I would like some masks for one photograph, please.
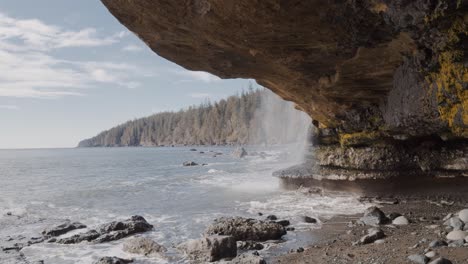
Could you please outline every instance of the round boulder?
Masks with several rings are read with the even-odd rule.
[[[407,225],[409,224],[409,220],[404,216],[400,216],[396,218],[392,221],[392,224],[397,225]]]
[[[466,236],[468,236],[468,232],[460,230],[454,230],[447,234],[447,239],[452,241],[461,240],[465,239]]]

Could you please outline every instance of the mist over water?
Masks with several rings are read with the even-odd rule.
[[[256,124],[252,124],[253,130],[253,136],[250,137],[250,143],[254,145],[258,144],[264,146],[281,145],[285,145],[287,154],[287,162],[298,163],[303,163],[306,155],[311,151],[310,144],[310,127],[312,123],[312,119],[305,113],[294,108],[294,103],[286,101],[266,88],[261,95],[260,105],[254,114],[255,116],[253,119]]]

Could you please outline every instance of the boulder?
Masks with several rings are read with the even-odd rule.
[[[304,216],[303,219],[304,222],[309,223],[317,223],[317,220],[314,218],[308,216]]]
[[[98,260],[99,261],[94,262],[94,264],[124,264],[131,263],[134,261],[132,260],[124,259],[116,257],[103,257]]]
[[[99,243],[107,242],[117,240],[134,234],[139,233],[145,232],[150,230],[154,227],[146,221],[142,216],[135,215],[130,218],[123,221],[113,221],[109,223],[104,224],[98,227],[97,230],[91,230],[87,232],[74,235],[70,237],[57,240],[57,243],[66,244],[72,244],[79,243],[85,241]]]
[[[428,264],[429,258],[424,255],[415,254],[413,255],[408,256],[408,260],[409,260],[413,263],[422,264],[426,264],[427,262]]]
[[[451,264],[453,263],[449,260],[441,257],[442,258],[438,258],[430,262],[429,264]]]
[[[167,249],[163,246],[148,238],[138,237],[137,238],[133,238],[125,242],[123,246],[123,251],[125,251],[134,254],[138,254],[146,256],[160,256],[161,254],[162,253],[167,251]]]
[[[461,210],[458,214],[458,216],[460,219],[461,220],[466,224],[468,224],[468,209],[465,209]]]
[[[376,241],[377,240],[384,238],[385,236],[384,232],[381,229],[377,228],[372,228],[368,230],[368,234],[362,237],[356,244],[360,245],[372,243]]]
[[[464,239],[467,235],[468,237],[468,232],[460,230],[456,230],[449,232],[446,236],[448,240],[450,240],[454,241]]]
[[[409,220],[404,216],[400,216],[396,218],[392,221],[392,224],[397,225],[407,225],[409,224]]]
[[[57,226],[49,228],[46,228],[43,232],[42,230],[42,235],[47,238],[59,236],[64,234],[73,230],[86,228],[86,225],[83,224],[79,222],[75,222],[67,221]]]
[[[279,224],[274,222],[264,221],[248,218],[238,217],[224,217],[217,219],[206,229],[205,234],[210,235],[218,234],[219,235],[226,235],[233,236],[237,240],[246,241],[244,240],[258,241],[275,240],[279,239],[286,234],[286,230],[283,226]]]
[[[190,240],[177,246],[178,249],[186,254],[191,260],[203,262],[211,262],[220,260],[224,258],[233,258],[237,256],[237,248],[236,241],[234,237],[230,236],[212,235],[214,236],[209,236],[198,239]]]
[[[193,161],[187,161],[183,163],[183,166],[195,166],[199,165],[199,164]]]
[[[237,158],[242,158],[248,155],[247,151],[242,147],[238,148],[237,148],[233,151],[232,155]]]
[[[364,216],[360,218],[360,220],[363,224],[368,225],[374,226],[386,223],[387,219],[385,215],[379,208],[374,206],[369,208],[365,211]]]
[[[233,264],[266,264],[266,262],[262,257],[255,254],[242,254],[235,258],[231,261],[228,263]]]

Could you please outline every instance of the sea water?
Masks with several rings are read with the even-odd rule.
[[[123,252],[122,245],[126,239],[100,244],[82,243],[74,245],[62,245],[54,243],[42,243],[23,248],[21,252],[26,260],[31,262],[41,260],[45,263],[91,263],[104,255],[135,259],[136,263],[186,263],[186,259],[175,250],[176,245],[187,240],[201,237],[205,228],[217,217],[228,216],[241,216],[262,219],[272,213],[280,219],[290,220],[296,231],[287,233],[282,243],[272,243],[259,252],[266,257],[298,245],[298,240],[309,244],[298,236],[314,228],[320,228],[320,224],[306,224],[301,221],[301,216],[309,216],[324,220],[338,214],[354,214],[364,209],[367,205],[358,202],[356,197],[344,194],[330,196],[283,190],[279,187],[279,179],[272,177],[272,172],[290,165],[282,148],[261,149],[267,153],[266,157],[250,156],[240,159],[229,154],[234,150],[228,147],[197,147],[197,152],[183,147],[163,147],[159,148],[100,148],[13,150],[0,150],[0,240],[5,240],[9,237],[37,237],[44,228],[60,224],[66,219],[82,222],[90,229],[106,222],[126,219],[133,215],[141,215],[154,226],[154,230],[140,235],[153,239],[169,249],[166,258],[148,258]],[[207,166],[182,167],[183,161],[193,161]],[[1,253],[0,263],[8,262],[6,253]]]

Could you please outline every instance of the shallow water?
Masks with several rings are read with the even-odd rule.
[[[187,148],[107,148],[73,149],[11,150],[0,150],[0,239],[4,240],[7,236],[20,235],[27,237],[38,236],[45,227],[61,223],[65,218],[81,222],[91,227],[113,220],[122,220],[136,214],[142,215],[155,227],[153,231],[144,234],[169,248],[168,259],[150,259],[122,252],[123,240],[96,245],[84,243],[76,245],[62,245],[43,243],[23,248],[22,252],[28,261],[43,260],[47,263],[90,263],[102,256],[117,256],[127,258],[136,258],[137,263],[184,263],[185,259],[177,253],[172,246],[191,238],[198,238],[209,223],[218,216],[243,216],[261,218],[258,213],[277,215],[281,219],[289,219],[298,231],[306,231],[321,226],[301,223],[300,216],[306,215],[323,219],[339,214],[353,214],[363,210],[366,205],[359,203],[354,196],[342,195],[328,197],[306,194],[300,191],[284,191],[279,188],[278,179],[271,176],[272,171],[291,165],[285,162],[280,148],[265,150],[270,155],[265,159],[250,156],[244,159],[237,159],[229,155],[234,149],[225,147],[203,147],[194,152]],[[259,252],[263,255],[268,256],[308,242],[307,232],[288,232],[283,243],[270,245],[276,250],[268,249]],[[190,160],[208,166],[182,167],[182,163]],[[212,151],[224,153],[214,158]],[[7,216],[6,212],[11,212],[14,216]]]

